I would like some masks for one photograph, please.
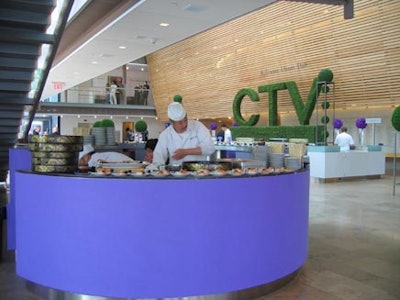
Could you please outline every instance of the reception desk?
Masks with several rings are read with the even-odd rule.
[[[67,293],[108,297],[135,298],[165,298],[188,297],[184,299],[227,299],[218,297],[222,295],[234,295],[234,299],[250,299],[262,296],[262,292],[257,294],[254,289],[271,285],[296,273],[307,260],[308,246],[309,170],[273,176],[210,178],[130,178],[37,174],[26,171],[15,171],[16,239],[16,267],[18,275],[36,284]]]

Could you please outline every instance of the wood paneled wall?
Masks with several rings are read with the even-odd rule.
[[[337,109],[360,107],[390,106],[400,104],[400,28],[398,18],[400,14],[400,1],[386,0],[355,0],[355,18],[350,20],[343,20],[343,6],[335,6],[286,1],[279,1],[257,11],[219,26],[149,55],[147,59],[156,109],[161,120],[167,119],[166,109],[175,94],[180,94],[191,118],[207,119],[232,116],[232,103],[236,92],[243,88],[252,88],[256,90],[258,86],[284,81],[296,81],[304,101],[305,100],[313,80],[321,69],[329,68],[334,72],[335,92],[334,100]],[[268,94],[260,94],[260,102],[256,103],[246,101],[241,105],[244,116],[255,113],[261,113],[261,124],[267,124],[268,112]],[[278,112],[294,112],[293,107],[287,91],[279,91]],[[333,101],[333,93],[328,93],[327,101]]]

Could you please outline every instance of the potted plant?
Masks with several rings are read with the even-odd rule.
[[[103,127],[105,128],[106,142],[107,145],[115,145],[115,125],[113,120],[109,119],[103,119],[101,122]]]
[[[92,129],[92,133],[94,140],[94,145],[99,146],[104,146],[106,143],[106,138],[105,127],[103,127],[102,122],[103,121],[96,121],[93,125]]]
[[[135,131],[141,134],[141,139],[139,136],[139,142],[142,141],[146,141],[148,136],[148,133],[147,128],[148,128],[147,124],[144,120],[140,120],[136,122],[134,126],[135,126]]]

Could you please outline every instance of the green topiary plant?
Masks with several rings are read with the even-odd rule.
[[[324,101],[321,103],[321,107],[324,109],[328,109],[330,107],[330,103],[328,101]]]
[[[395,108],[392,114],[391,123],[392,121],[392,126],[398,131],[400,131],[400,106],[399,106]]]
[[[278,91],[286,89],[286,84],[284,83],[276,83],[267,85],[263,86],[259,86],[257,90],[261,93],[265,93],[266,92],[268,93],[269,105],[269,125],[271,126],[275,126],[279,125],[278,122]]]
[[[327,93],[329,92],[329,86],[323,85],[322,84],[321,91],[321,92],[326,94]]]
[[[259,101],[259,97],[257,93],[253,90],[249,88],[246,88],[242,89],[236,94],[234,99],[232,108],[234,117],[237,121],[240,126],[252,126],[256,125],[259,120],[260,116],[259,114],[255,115],[251,115],[251,116],[248,121],[244,120],[243,116],[241,115],[240,110],[241,103],[244,97],[247,96],[249,97],[251,101],[255,102]]]
[[[102,127],[115,127],[115,126],[114,122],[110,119],[104,119],[100,122],[102,123]]]
[[[102,127],[102,121],[97,121],[93,124],[93,128],[97,128]]]
[[[234,138],[239,137],[251,137],[257,140],[262,138],[267,141],[271,138],[277,138],[275,137],[286,138],[300,138],[307,139],[309,143],[325,143],[327,137],[329,133],[325,129],[323,125],[301,125],[299,126],[269,126],[265,127],[251,126],[245,126],[231,127],[232,135]],[[318,132],[318,137],[316,137],[316,132]]]
[[[324,124],[328,124],[330,120],[331,119],[327,116],[323,116],[322,118],[321,116],[321,123]]]
[[[141,132],[142,133],[147,131],[147,124],[144,120],[140,120],[135,123],[135,129],[137,132]]]
[[[183,99],[181,95],[177,94],[173,97],[173,102],[183,103],[182,102]]]
[[[323,69],[319,72],[318,76],[318,80],[321,81],[331,82],[333,78],[333,72],[329,69]]]

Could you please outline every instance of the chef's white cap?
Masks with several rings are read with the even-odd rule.
[[[95,151],[92,145],[90,144],[85,144],[83,148],[83,152],[82,150],[79,154],[79,159],[80,159],[87,154],[94,152],[95,152]]]
[[[186,114],[186,112],[181,103],[177,102],[172,102],[168,107],[168,117],[173,121],[180,121],[185,118]]]

